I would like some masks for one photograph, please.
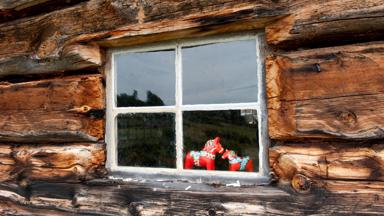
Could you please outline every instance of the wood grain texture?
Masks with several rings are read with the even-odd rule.
[[[61,210],[55,210],[43,209],[43,210],[38,208],[30,207],[23,205],[19,205],[14,203],[10,201],[2,200],[0,200],[0,213],[5,216],[24,216],[29,215],[42,216],[46,215],[59,216],[66,216],[73,215],[73,213],[67,213]]]
[[[310,184],[315,183],[319,187],[323,187],[337,193],[337,187],[327,184],[327,181],[349,181],[353,182],[364,181],[372,181],[373,186],[377,184],[383,186],[384,176],[384,147],[381,142],[376,144],[346,143],[305,143],[291,144],[285,143],[285,144],[272,147],[269,152],[270,164],[272,170],[281,182],[290,182],[295,189],[299,191],[305,191],[310,189]],[[342,191],[349,188],[344,186],[338,189]],[[362,189],[365,184],[362,182]],[[354,189],[352,186],[348,189]]]
[[[302,51],[279,54],[268,57],[266,63],[267,71],[266,76],[269,119],[269,135],[274,139],[331,138],[354,139],[370,139],[383,138],[384,118],[382,110],[384,106],[384,66],[384,42],[373,42],[369,43]]]
[[[104,134],[104,110],[105,106],[104,95],[104,88],[102,82],[102,77],[98,75],[81,76],[67,77],[11,84],[3,82],[0,86],[0,141],[15,142],[64,142],[87,141],[96,141],[103,138]]]
[[[55,57],[46,59],[42,59],[35,57],[20,56],[8,58],[0,59],[0,77],[10,75],[19,75],[42,74],[59,72],[75,70],[95,68],[102,66],[104,62],[104,58],[103,53],[98,46],[76,45],[71,45],[66,47],[65,47],[59,57]]]
[[[111,47],[116,46],[130,45],[134,43],[148,43],[152,41],[159,41],[183,37],[199,36],[221,32],[232,32],[262,28],[269,22],[281,16],[286,10],[282,3],[266,0],[256,2],[249,0],[221,0],[175,1],[171,0],[153,1],[136,1],[126,2],[118,0],[93,0],[62,10],[58,10],[47,14],[13,21],[11,25],[7,23],[0,24],[0,68],[8,68],[16,62],[30,61],[37,65],[36,60],[44,62],[57,61],[66,61],[63,52],[66,46],[88,43]],[[18,71],[28,73],[28,65],[21,65]],[[71,68],[71,64],[62,64],[61,70],[67,70]],[[229,25],[220,29],[213,27],[224,24]],[[44,65],[40,64],[40,71],[45,72],[52,69],[41,69]],[[230,25],[237,22],[241,21],[242,25]],[[12,70],[6,73],[11,74]],[[49,63],[47,67],[52,67]]]
[[[3,10],[11,10],[9,9],[19,10],[36,5],[41,4],[50,0],[4,0],[0,2],[0,11]]]
[[[42,14],[48,13],[55,10],[64,9],[67,7],[74,5],[81,2],[88,1],[86,0],[2,0],[0,3],[0,23],[7,22],[14,20],[37,15]]]
[[[312,1],[304,0],[290,2],[290,15],[273,23],[266,28],[267,41],[269,44],[284,48],[296,48],[301,46],[320,47],[327,44],[348,43],[359,41],[381,40],[384,35],[384,5],[382,0],[366,0],[362,1],[356,0],[346,0],[342,1],[336,0],[327,0],[329,1],[316,0]]]
[[[77,182],[102,176],[105,172],[104,168],[105,160],[105,145],[102,144],[78,143],[72,144],[57,144],[37,145],[33,144],[25,145],[0,144],[0,148],[2,152],[0,156],[0,181],[17,181],[24,185],[26,182],[35,180],[48,181],[60,181]]]
[[[265,186],[256,186],[249,188],[234,188],[219,186],[199,185],[197,190],[194,185],[179,183],[155,183],[150,185],[134,182],[120,182],[104,180],[98,180],[86,184],[48,183],[36,182],[23,189],[13,184],[0,184],[0,205],[8,206],[8,208],[0,208],[2,215],[42,214],[46,212],[61,215],[190,215],[304,215],[315,214],[319,215],[342,214],[365,214],[380,215],[383,207],[383,194],[378,187],[377,194],[346,190],[341,193],[331,193],[321,190],[302,195],[289,193],[275,187]],[[187,191],[183,188],[190,186],[192,187]],[[337,182],[340,186],[343,182]]]

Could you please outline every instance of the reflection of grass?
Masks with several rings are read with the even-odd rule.
[[[175,167],[175,144],[174,119],[172,114],[137,114],[133,115],[118,115],[118,161],[119,165],[132,166],[159,167]]]
[[[169,130],[154,129],[135,129],[135,137],[129,137],[129,129],[119,129],[118,157],[120,165],[139,166],[162,167],[175,167],[175,146],[173,136],[174,138],[174,133],[169,133]]]

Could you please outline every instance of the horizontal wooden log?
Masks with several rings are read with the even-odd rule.
[[[105,145],[101,144],[77,143],[73,144],[49,145],[21,145],[17,146],[10,144],[0,144],[0,149],[3,150],[0,157],[0,181],[19,181],[22,185],[24,181],[40,180],[51,181],[65,181],[76,182],[101,176],[104,174],[105,154]]]
[[[60,0],[2,0],[0,3],[0,23],[7,22],[18,19],[31,16],[35,16],[41,14],[48,13],[52,11],[65,8],[87,0],[64,0],[66,1]]]
[[[361,193],[366,194],[375,194],[382,195],[384,191],[384,182],[372,181],[351,181],[331,180],[325,180],[321,182],[321,187],[325,188],[328,191],[333,193],[346,194],[357,194]]]
[[[8,216],[15,216],[36,215],[47,215],[62,216],[66,216],[73,215],[73,213],[67,213],[61,210],[52,210],[44,209],[44,210],[37,208],[29,207],[24,205],[16,204],[12,202],[8,201],[0,200],[0,211],[1,215]]]
[[[5,10],[21,10],[26,8],[44,3],[48,1],[53,1],[51,0],[4,0],[0,2],[0,11]]]
[[[300,215],[317,214],[321,215],[338,214],[380,214],[383,208],[383,192],[373,193],[354,192],[350,190],[339,193],[330,193],[326,191],[315,191],[305,195],[290,194],[278,188],[269,186],[258,186],[243,188],[234,188],[219,186],[213,186],[197,184],[177,183],[163,183],[143,184],[132,182],[125,183],[121,182],[112,182],[103,180],[86,185],[58,183],[33,183],[24,189],[12,184],[0,184],[0,197],[1,203],[9,207],[5,209],[0,207],[2,214],[13,211],[14,215],[31,213],[36,214],[47,212],[56,213],[60,215],[74,214],[109,215],[213,215],[268,215],[272,214],[281,215]],[[176,187],[182,188],[191,186],[188,191]]]
[[[67,61],[63,55],[63,49],[67,46],[80,43],[97,43],[103,46],[116,46],[129,45],[133,43],[146,43],[183,37],[200,36],[221,32],[230,32],[262,28],[269,22],[284,14],[286,10],[283,3],[265,0],[256,2],[249,0],[221,0],[175,1],[171,0],[142,1],[126,3],[119,0],[93,0],[64,10],[55,11],[48,14],[13,21],[12,26],[6,23],[0,24],[0,71],[8,71],[7,75],[12,73],[8,68],[21,60],[37,64],[35,59],[45,62],[56,61]],[[22,63],[16,71],[27,73],[31,67]],[[219,28],[210,28],[218,25],[235,23],[240,21],[241,25]],[[51,71],[49,63],[46,69],[42,69],[45,65],[39,64],[40,72]],[[63,63],[59,70],[71,69],[72,65]],[[148,35],[148,38],[135,39],[131,37],[143,37]],[[190,30],[194,28],[198,30]]]
[[[67,77],[44,80],[12,84],[8,83],[4,83],[0,87],[0,141],[29,142],[64,142],[87,141],[96,141],[103,138],[104,132],[104,111],[105,107],[104,96],[104,88],[102,82],[102,77],[98,75],[84,75],[82,76]]]
[[[60,72],[64,71],[86,69],[100,67],[104,62],[104,58],[102,52],[98,46],[75,45],[71,45],[64,48],[62,53],[61,53],[60,57],[54,57],[46,59],[41,59],[37,57],[25,56],[19,56],[1,59],[0,60],[0,76],[15,75],[19,75],[36,74],[47,73]]]
[[[384,137],[384,114],[381,110],[384,106],[384,63],[384,42],[369,43],[285,53],[267,57],[267,89],[269,120],[269,135],[274,139],[329,138],[356,139],[375,139]]]
[[[272,45],[278,46],[284,48],[294,48],[302,46],[317,47],[329,44],[346,43],[361,41],[381,40],[384,35],[384,9],[382,0],[365,0],[367,1],[351,0],[342,1],[336,0],[330,0],[326,1],[318,0],[310,1],[303,0],[299,1],[292,1],[290,5],[290,15],[266,27],[267,42]]]
[[[347,143],[343,144],[321,143],[322,144],[306,143],[304,144],[288,144],[275,146],[270,149],[269,154],[270,165],[272,170],[277,176],[280,181],[285,182],[292,182],[294,188],[302,187],[309,182],[314,181],[316,184],[323,185],[325,180],[358,181],[375,181],[384,182],[384,149],[381,143],[365,145]]]

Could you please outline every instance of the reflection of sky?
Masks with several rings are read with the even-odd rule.
[[[183,98],[184,104],[206,103],[257,102],[257,82],[256,45],[254,40],[249,41],[237,41],[226,43],[222,43],[183,49]]]
[[[153,52],[121,54],[116,56],[117,74],[117,94],[125,93],[132,96],[134,90],[138,90],[138,98],[143,101],[146,101],[147,91],[150,91],[160,97],[166,105],[175,105],[175,51],[162,51],[160,52]]]
[[[249,41],[238,41],[226,43],[221,43],[189,48],[184,48],[182,53],[183,63],[183,98],[184,104],[222,103],[253,102],[257,102],[257,82],[256,47],[254,39]],[[137,89],[139,99],[145,101],[148,90],[160,97],[166,105],[175,105],[175,67],[174,63],[175,55],[175,51],[158,51],[160,52],[130,53],[116,55],[117,75],[117,94],[126,93],[131,96],[133,91]]]

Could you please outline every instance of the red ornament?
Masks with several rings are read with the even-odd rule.
[[[243,171],[252,172],[254,171],[253,160],[249,158],[249,156],[244,157],[240,157],[232,150],[230,150],[226,149],[226,150],[222,156],[222,159],[228,159],[229,163],[229,171]]]
[[[216,137],[215,139],[207,141],[202,151],[192,151],[188,152],[185,158],[184,167],[186,169],[191,169],[195,166],[200,167],[204,167],[208,170],[215,170],[215,159],[216,153],[220,153],[221,155],[224,151],[224,149],[222,146],[220,142],[220,138]]]

